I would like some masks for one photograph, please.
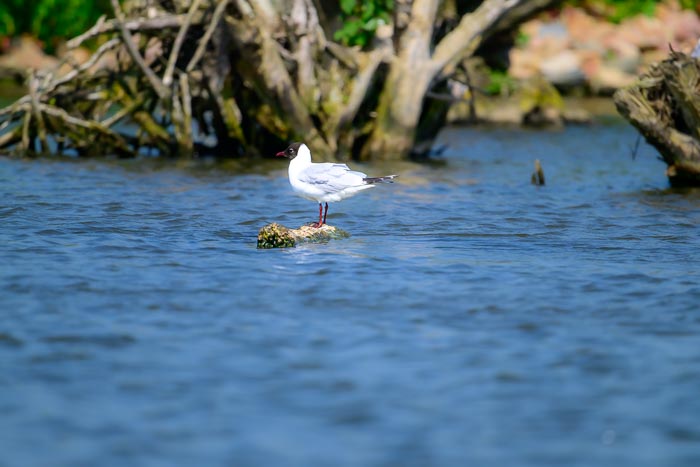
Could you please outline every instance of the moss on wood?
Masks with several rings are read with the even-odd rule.
[[[308,225],[301,226],[297,229],[291,229],[277,223],[271,223],[261,228],[258,234],[257,241],[257,249],[287,248],[296,246],[305,243],[315,243],[326,242],[335,239],[340,239],[350,237],[349,233],[341,229],[326,224],[319,228]]]

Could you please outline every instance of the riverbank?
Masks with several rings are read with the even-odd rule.
[[[700,37],[700,18],[696,12],[681,8],[677,1],[668,1],[657,5],[653,16],[635,15],[614,24],[601,13],[586,8],[566,6],[555,12],[548,12],[522,24],[517,32],[514,44],[501,61],[484,53],[464,63],[465,74],[450,84],[451,96],[458,101],[450,110],[450,121],[457,123],[468,122],[525,125],[556,125],[585,122],[602,115],[617,113],[609,99],[616,90],[632,85],[639,75],[647,71],[651,65],[667,58],[670,50],[691,54]],[[583,104],[593,97],[592,105]]]
[[[112,153],[131,158],[144,146],[166,154],[191,157],[200,147],[207,151],[213,147],[191,132],[195,116],[199,127],[216,131],[216,145],[227,146],[226,153],[270,153],[272,147],[260,148],[261,140],[250,137],[240,139],[244,121],[259,121],[267,135],[286,135],[295,127],[271,120],[265,112],[243,114],[234,102],[232,111],[225,102],[212,101],[233,88],[220,81],[213,93],[201,84],[201,74],[187,72],[180,77],[184,82],[171,87],[177,49],[165,54],[162,49],[170,42],[164,39],[144,40],[140,68],[134,68],[141,81],[124,88],[120,80],[115,84],[113,75],[125,73],[124,62],[132,41],[127,37],[122,51],[117,37],[102,44],[89,61],[87,50],[75,47],[62,58],[44,56],[37,43],[28,37],[21,37],[0,60],[10,70],[29,75],[34,93],[4,113],[9,116],[5,128],[15,125],[4,137],[3,147],[19,146],[30,153],[40,141],[42,151],[48,151],[51,134],[69,135],[70,146],[80,155],[92,155],[95,148],[104,145],[87,144],[85,134],[97,129]],[[409,109],[424,113],[420,125],[426,132],[418,140],[408,138],[400,149],[393,149],[392,157],[405,157],[406,148],[433,145],[435,132],[446,123],[445,112],[451,108],[447,123],[471,122],[537,126],[587,122],[592,117],[582,106],[572,105],[565,97],[609,96],[611,91],[633,81],[636,73],[661,52],[661,43],[682,50],[691,49],[694,38],[700,35],[700,20],[694,12],[681,9],[676,3],[663,3],[655,9],[657,17],[635,16],[616,25],[584,8],[568,7],[541,15],[514,32],[512,28],[497,34],[498,40],[517,35],[514,45],[500,44],[500,52],[508,52],[507,68],[499,68],[492,55],[483,49],[473,58],[465,58],[455,70],[445,71],[450,80],[423,79],[425,87]],[[145,129],[149,141],[112,131],[112,125],[123,125],[126,117]],[[345,121],[346,126],[356,137],[360,121],[352,118],[372,93],[359,94]],[[145,113],[140,110],[147,102],[162,102],[172,113],[161,125],[151,118],[155,103]],[[363,131],[372,135],[371,128],[381,122],[383,116],[404,114],[397,112],[370,112],[365,109]],[[222,110],[213,126],[204,118],[205,112],[192,108],[193,104]],[[326,105],[315,110],[318,122],[333,122],[333,108]],[[357,151],[357,157],[370,158],[381,147],[364,142],[366,149]],[[260,63],[250,68],[247,63],[235,72],[234,80],[252,70],[265,70]],[[85,87],[102,91],[86,94],[86,107],[74,105]],[[298,70],[289,70],[288,84],[301,79]],[[319,66],[326,58],[323,44],[314,60]],[[110,116],[103,125],[105,109],[120,109],[117,116]],[[386,89],[392,89],[393,82],[384,77],[378,78]],[[601,76],[625,77],[614,83],[602,81]],[[333,154],[335,150],[320,142],[322,154]],[[383,59],[378,58],[368,73],[374,74]],[[448,101],[426,106],[425,98]],[[200,26],[220,23],[201,17]],[[409,91],[419,78],[408,75]],[[70,97],[53,106],[57,94]],[[388,102],[404,102],[392,93]],[[342,91],[361,89],[350,83]],[[84,35],[68,44],[83,44]],[[663,24],[674,26],[672,32],[664,32]],[[236,97],[239,102],[247,102],[248,94]],[[168,68],[163,69],[165,55],[169,55]],[[195,54],[188,63],[196,63],[200,58]],[[653,40],[646,35],[632,34],[643,29]],[[224,54],[211,59],[218,64]],[[347,72],[353,75],[357,70],[348,67]],[[28,66],[32,61],[38,64],[36,69]],[[90,109],[90,115],[83,115],[84,108]],[[68,89],[55,90],[65,84]],[[304,119],[300,128],[310,122]],[[71,76],[61,77],[68,70]],[[298,115],[287,110],[286,115]]]
[[[612,23],[582,8],[564,7],[557,15],[544,15],[525,23],[520,27],[516,44],[509,52],[509,66],[506,72],[511,79],[518,81],[541,77],[565,92],[610,95],[617,89],[630,85],[639,74],[647,70],[650,65],[666,58],[670,49],[690,54],[700,38],[700,18],[696,12],[681,8],[676,0],[658,4],[654,16],[638,15],[623,20],[618,24]]]
[[[516,38],[503,63],[505,67],[500,70],[495,69],[492,58],[487,57],[488,64],[466,65],[470,73],[485,74],[471,78],[476,86],[487,89],[488,93],[506,95],[519,86],[531,86],[532,80],[543,80],[552,85],[563,95],[612,95],[618,88],[630,85],[639,74],[647,70],[649,65],[665,58],[669,49],[690,53],[700,37],[700,18],[695,11],[682,8],[676,0],[658,3],[652,16],[640,14],[624,19],[617,24],[610,21],[603,11],[596,10],[593,2],[578,7],[568,6],[546,12],[522,24],[515,34]],[[56,47],[56,55],[46,54],[38,40],[29,35],[3,40],[0,49],[0,93],[5,94],[5,89],[11,80],[21,87],[31,69],[40,72],[52,70],[63,64],[58,73],[63,74],[88,60],[91,52],[81,47],[69,50],[64,44]],[[108,67],[117,63],[116,54],[107,52],[96,66]]]

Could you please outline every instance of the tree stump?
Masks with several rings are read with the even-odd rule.
[[[651,145],[655,147],[668,167],[666,173],[672,186],[676,187],[693,186],[700,186],[700,93],[700,60],[679,52],[671,52],[669,58],[652,66],[648,72],[640,76],[636,83],[615,93],[614,100],[619,113],[634,125]]]
[[[534,171],[531,176],[531,184],[538,186],[545,186],[545,179],[543,170],[539,159],[535,159],[534,164]]]
[[[340,239],[350,237],[349,233],[341,229],[325,224],[319,228],[308,225],[301,226],[297,229],[291,229],[276,223],[271,223],[261,228],[258,234],[257,243],[257,249],[285,248],[294,247],[300,244],[307,243],[315,243],[326,242],[335,239]]]

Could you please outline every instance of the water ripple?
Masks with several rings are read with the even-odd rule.
[[[216,166],[192,162],[179,167],[160,161],[19,161],[1,158],[0,307],[4,314],[0,331],[1,449],[7,465],[440,465],[621,465],[697,465],[700,378],[700,262],[695,239],[700,238],[700,197],[697,192],[668,190],[662,165],[647,146],[631,161],[622,143],[637,137],[628,127],[594,125],[546,133],[496,129],[446,131],[442,137],[450,146],[439,163],[363,166],[368,173],[399,172],[398,182],[331,206],[329,221],[353,233],[349,239],[284,250],[256,251],[257,228],[273,220],[294,226],[313,220],[316,204],[292,196],[281,161]],[[528,183],[534,157],[542,160],[549,185],[539,190]]]

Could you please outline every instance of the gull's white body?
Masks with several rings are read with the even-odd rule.
[[[336,202],[352,196],[359,192],[372,187],[378,183],[393,183],[393,179],[398,175],[392,175],[380,177],[367,177],[364,173],[351,170],[346,164],[322,163],[312,163],[310,149],[304,143],[294,142],[284,151],[277,153],[276,156],[289,158],[290,162],[288,171],[290,184],[295,192],[302,197],[319,203],[319,220],[313,226],[322,227],[326,222],[329,202]],[[322,209],[325,202],[325,213]]]
[[[375,186],[366,182],[367,175],[361,172],[351,170],[347,165],[332,163],[312,163],[310,151],[306,145],[301,145],[296,156],[291,160],[288,171],[290,184],[295,192],[301,197],[321,203],[326,202],[337,202],[352,196],[361,191]]]

